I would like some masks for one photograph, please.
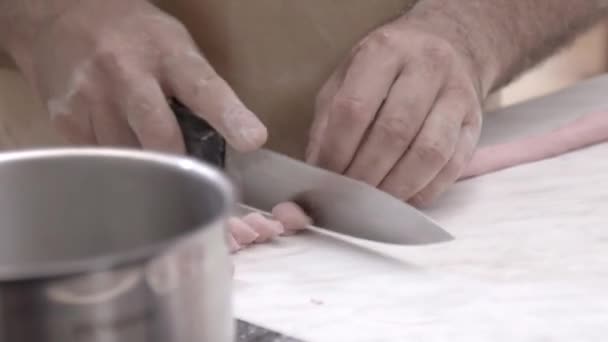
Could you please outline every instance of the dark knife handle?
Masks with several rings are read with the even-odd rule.
[[[209,163],[219,168],[224,168],[226,149],[226,143],[224,138],[209,124],[205,120],[198,116],[178,100],[175,98],[169,98],[169,104],[176,117],[184,139],[187,154],[202,161]]]

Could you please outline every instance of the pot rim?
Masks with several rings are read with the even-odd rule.
[[[99,158],[126,159],[164,166],[188,172],[192,176],[213,185],[222,195],[222,209],[215,214],[206,222],[196,227],[192,227],[185,232],[179,233],[161,242],[152,243],[130,249],[103,255],[86,257],[77,260],[63,261],[54,261],[24,265],[3,265],[0,261],[0,284],[62,277],[104,271],[144,261],[161,254],[174,246],[199,234],[207,228],[223,224],[231,214],[236,204],[237,193],[232,183],[223,172],[212,164],[206,163],[188,156],[176,155],[160,152],[128,148],[96,147],[50,147],[0,152],[0,168],[5,164],[14,162],[60,158],[71,158],[90,157]]]

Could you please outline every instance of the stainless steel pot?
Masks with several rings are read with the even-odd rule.
[[[229,342],[234,338],[231,299],[232,272],[224,226],[233,209],[235,198],[231,184],[218,170],[190,159],[134,150],[91,148],[61,148],[24,151],[0,154],[0,341],[13,342],[196,342]]]

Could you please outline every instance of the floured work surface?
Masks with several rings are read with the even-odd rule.
[[[312,233],[280,240],[273,244],[257,246],[236,256],[236,313],[239,317],[309,341],[484,341],[601,341],[605,339],[608,308],[608,201],[608,144],[602,144],[558,157],[513,168],[459,183],[428,213],[456,237],[449,243],[415,247],[382,246],[354,240],[341,240]],[[608,98],[604,94],[608,86],[608,77],[600,77],[548,98],[538,100],[488,115],[482,144],[499,143],[556,127],[581,115],[608,108]]]

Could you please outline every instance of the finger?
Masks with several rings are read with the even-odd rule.
[[[113,146],[121,146],[140,147],[139,141],[130,126],[126,118],[121,111],[122,109],[116,100],[123,96],[123,94],[115,94],[111,99],[99,93],[91,98],[90,106],[91,110],[91,120],[97,141],[100,145]]]
[[[328,106],[327,104],[336,92],[338,89],[345,71],[345,67],[343,65],[337,69],[323,86],[318,95],[315,102],[315,114],[309,132],[309,141],[306,150],[306,162],[312,164],[317,164],[321,141],[326,129],[329,115]]]
[[[386,97],[401,68],[401,63],[394,52],[382,49],[361,48],[354,57],[341,85],[334,96],[328,103],[328,121],[320,146],[318,161],[319,166],[341,173],[348,167],[368,127],[371,123]]]
[[[259,236],[252,227],[247,224],[242,220],[238,218],[230,218],[228,221],[228,226],[230,231],[232,235],[240,245],[248,245],[254,242]]]
[[[268,241],[277,236],[284,233],[284,227],[278,221],[270,220],[258,213],[252,213],[247,215],[242,218],[243,222],[244,222],[253,228],[259,235],[255,242],[264,242]]]
[[[133,130],[142,147],[149,150],[155,150],[163,152],[182,154],[185,152],[183,137],[176,118],[170,108],[165,95],[157,81],[151,77],[131,77],[132,83],[127,85],[127,93],[122,96],[120,102],[121,110],[125,115],[130,126]]]
[[[265,143],[268,135],[266,128],[258,118],[249,110],[245,106],[230,87],[199,54],[192,53],[186,53],[171,58],[166,64],[166,82],[171,91],[187,106],[195,113],[203,118],[221,134],[225,137],[228,143],[238,150],[245,151],[257,149]]]
[[[316,165],[318,162],[321,140],[322,142],[322,137],[326,130],[329,116],[326,110],[322,112],[317,112],[311,126],[309,137],[309,141],[306,150],[305,154],[306,162],[310,164]]]
[[[424,123],[422,128],[410,148],[380,184],[380,189],[404,200],[408,200],[428,184],[439,172],[453,155],[460,131],[464,116],[470,109],[465,107],[465,102],[459,97],[446,92],[446,96],[440,96]]]
[[[404,154],[421,128],[435,101],[442,78],[439,73],[432,70],[426,72],[419,69],[413,70],[404,69],[390,91],[388,97],[377,118],[368,133],[346,173],[349,177],[363,181],[373,186],[378,186],[384,178]]]
[[[459,178],[473,154],[479,134],[479,129],[471,125],[464,125],[461,131],[460,136],[453,156],[449,161],[433,180],[414,196],[410,201],[412,205],[420,207],[425,207],[430,205],[454,183]]]
[[[58,99],[49,101],[48,108],[52,124],[58,130],[68,143],[75,145],[97,145],[96,137],[91,120],[90,106],[87,106],[85,101],[77,93],[72,96],[62,99]]]
[[[135,134],[124,117],[116,115],[117,111],[113,110],[107,112],[95,110],[92,116],[92,121],[94,128],[96,139],[100,145],[110,146],[141,147]]]

